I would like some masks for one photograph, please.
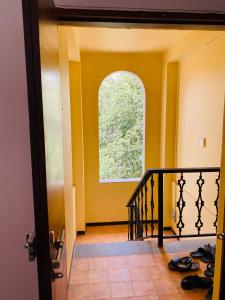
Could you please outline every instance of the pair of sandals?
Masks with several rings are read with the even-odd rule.
[[[168,268],[173,271],[186,272],[191,272],[198,271],[200,267],[198,262],[193,262],[191,257],[187,256],[181,258],[177,257],[171,260],[168,265]],[[204,275],[209,278],[214,276],[215,263],[209,263],[206,268],[204,272]]]
[[[212,300],[213,290],[213,281],[211,277],[215,276],[214,275],[214,263],[209,263],[211,264],[208,264],[206,269],[204,272],[204,273],[206,277],[201,277],[197,275],[192,275],[184,277],[181,282],[181,287],[185,290],[191,290],[197,288],[204,289],[208,289],[208,291],[205,300]]]
[[[216,247],[209,244],[206,245],[197,249],[197,251],[194,251],[190,253],[190,255],[192,258],[199,259],[203,262],[206,263],[214,263],[215,261],[215,259]]]
[[[180,257],[176,257],[171,260],[168,264],[168,268],[172,271],[187,272],[191,271],[195,271],[199,270],[200,267],[198,262],[193,262],[191,257],[190,256],[186,256],[181,258]]]
[[[207,277],[201,277],[197,275],[191,275],[183,278],[181,282],[181,287],[186,290],[191,290],[195,288],[208,289],[213,284],[213,280],[211,278]],[[173,259],[169,262],[168,267],[170,270],[175,271],[175,270],[181,272],[195,271],[199,270],[199,263],[197,262],[193,262],[191,257],[187,256],[181,258],[177,257]]]
[[[193,263],[192,258],[196,259],[200,259],[202,261],[208,264],[206,269],[205,274],[208,277],[213,277],[214,273],[215,252],[216,247],[209,244],[204,246],[197,249],[197,251],[190,252],[190,256],[186,256],[181,258],[177,257],[176,257],[169,262],[168,267],[171,270],[176,270],[180,272],[195,271],[199,270],[200,267],[198,262],[194,262]]]
[[[190,256],[193,258],[197,259],[197,258],[201,260],[202,262],[207,263],[207,266],[205,272],[204,270],[204,275],[207,277],[212,277],[214,276],[215,260],[216,246],[213,246],[209,244],[208,244],[203,247],[198,248],[197,251],[194,251],[190,253]]]
[[[177,257],[173,259],[169,262],[168,266],[170,270],[182,272],[197,271],[200,267],[198,262],[193,262],[191,258],[197,258],[206,263],[208,263],[206,269],[204,273],[206,277],[201,277],[197,275],[192,275],[184,277],[181,282],[181,287],[186,290],[191,290],[195,288],[208,289],[208,293],[205,300],[210,300],[212,296],[212,292],[213,280],[210,278],[214,276],[215,249],[215,245],[214,247],[209,244],[199,248],[197,250],[190,253],[191,257],[189,256],[183,257],[181,258]]]

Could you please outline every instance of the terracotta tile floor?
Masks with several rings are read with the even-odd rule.
[[[116,225],[112,226],[98,226],[88,227],[87,226],[85,235],[78,235],[77,238],[76,243],[79,244],[83,244],[104,243],[121,242],[129,240],[128,239],[128,226],[126,225]],[[171,231],[164,231],[164,234],[172,234]],[[155,230],[157,230],[157,225],[155,225]]]
[[[104,226],[88,227],[87,226],[85,235],[78,235],[77,238],[77,244],[83,244],[102,243],[121,242],[129,240],[128,239],[128,235],[127,233],[128,229],[127,225],[115,225],[113,226]]]
[[[190,299],[195,300],[205,299],[206,290],[183,291],[180,287],[180,281],[184,275],[180,273],[168,271],[167,264],[171,257],[187,255],[189,253],[177,253],[169,254],[163,252],[159,254],[146,254],[125,256],[74,258],[73,260],[70,281],[69,296],[69,300],[107,299],[140,300],[186,300]],[[127,241],[127,226],[102,226],[100,227],[88,227],[85,236],[78,236],[77,241],[78,244],[85,243],[91,243],[116,242]],[[202,275],[205,268],[205,264],[201,263],[201,270],[196,273]]]

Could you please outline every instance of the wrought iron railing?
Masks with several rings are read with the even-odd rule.
[[[173,238],[197,237],[204,236],[215,236],[217,230],[218,210],[218,206],[220,182],[220,168],[216,167],[210,168],[185,168],[163,169],[151,169],[147,170],[130,199],[127,205],[128,209],[128,240],[143,240],[149,238],[158,238],[158,246],[162,248],[164,239]],[[175,229],[172,234],[164,234],[164,203],[164,181],[167,174],[173,177],[170,181],[175,183],[178,191],[175,197],[175,213],[177,216],[174,221]],[[209,199],[210,204],[213,208],[212,217],[212,232],[203,232],[204,223],[202,219],[203,207],[205,206],[204,195],[204,187],[205,181],[204,176],[208,177],[208,173],[212,175],[210,177],[207,181],[214,186],[215,191],[215,195],[207,195]],[[184,213],[188,203],[187,197],[184,196],[186,186],[188,178],[192,183],[192,189],[196,189],[194,198],[194,202],[191,203],[192,207],[195,211],[196,218],[193,214],[191,218],[192,226],[197,231],[186,234],[184,232],[185,226],[189,225],[184,223]],[[211,221],[208,219],[207,223]],[[215,175],[215,178],[211,178]]]

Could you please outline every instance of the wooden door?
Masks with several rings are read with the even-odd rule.
[[[23,0],[23,7],[26,53],[29,107],[31,145],[35,214],[35,225],[37,245],[37,255],[39,290],[40,300],[68,300],[67,293],[66,256],[65,233],[64,190],[63,157],[62,120],[62,110],[60,89],[59,57],[57,24],[55,20],[55,8],[52,0]]]
[[[216,261],[215,266],[214,285],[213,300],[224,300],[225,298],[225,260],[224,256],[225,244],[224,234],[225,230],[225,114],[224,112],[223,130],[222,151],[221,162],[220,185],[219,205],[218,222],[218,237],[216,243]]]

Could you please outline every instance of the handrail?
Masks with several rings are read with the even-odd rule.
[[[150,178],[151,174],[149,171],[151,169],[147,170],[143,176],[142,177],[135,190],[130,198],[130,199],[127,204],[126,207],[128,207],[132,205],[134,203],[132,203],[134,198],[136,198],[136,197],[139,192],[139,191],[144,185],[148,180]]]
[[[201,167],[199,168],[155,168],[147,169],[145,173],[142,177],[135,190],[129,200],[126,206],[127,207],[129,207],[134,204],[133,203],[134,200],[137,196],[140,191],[144,186],[152,174],[167,174],[186,173],[190,173],[209,172],[218,172],[220,171],[220,167]]]
[[[202,168],[174,168],[152,169],[148,169],[140,180],[127,205],[128,211],[128,240],[143,240],[147,238],[158,238],[158,246],[163,247],[163,238],[172,238],[176,237],[181,238],[190,237],[211,236],[215,236],[217,231],[220,182],[220,167],[210,167],[206,168],[200,167]],[[174,234],[165,236],[163,232],[164,230],[164,178],[168,174],[177,174],[176,179],[178,189],[176,201],[176,214]],[[205,182],[204,175],[207,173],[216,173],[215,181],[212,182],[217,190],[215,199],[212,197],[213,204],[215,208],[215,219],[211,221],[214,229],[207,233],[202,232],[204,225],[204,221],[202,218],[203,208],[205,204],[203,192]],[[197,190],[195,202],[193,203],[197,216],[196,220],[193,220],[196,233],[184,234],[183,229],[185,228],[184,213],[188,202],[184,194],[184,187],[187,183],[188,179],[185,174],[198,174],[195,185]],[[155,234],[155,227],[157,230],[158,234]],[[155,195],[157,200],[155,202]]]

